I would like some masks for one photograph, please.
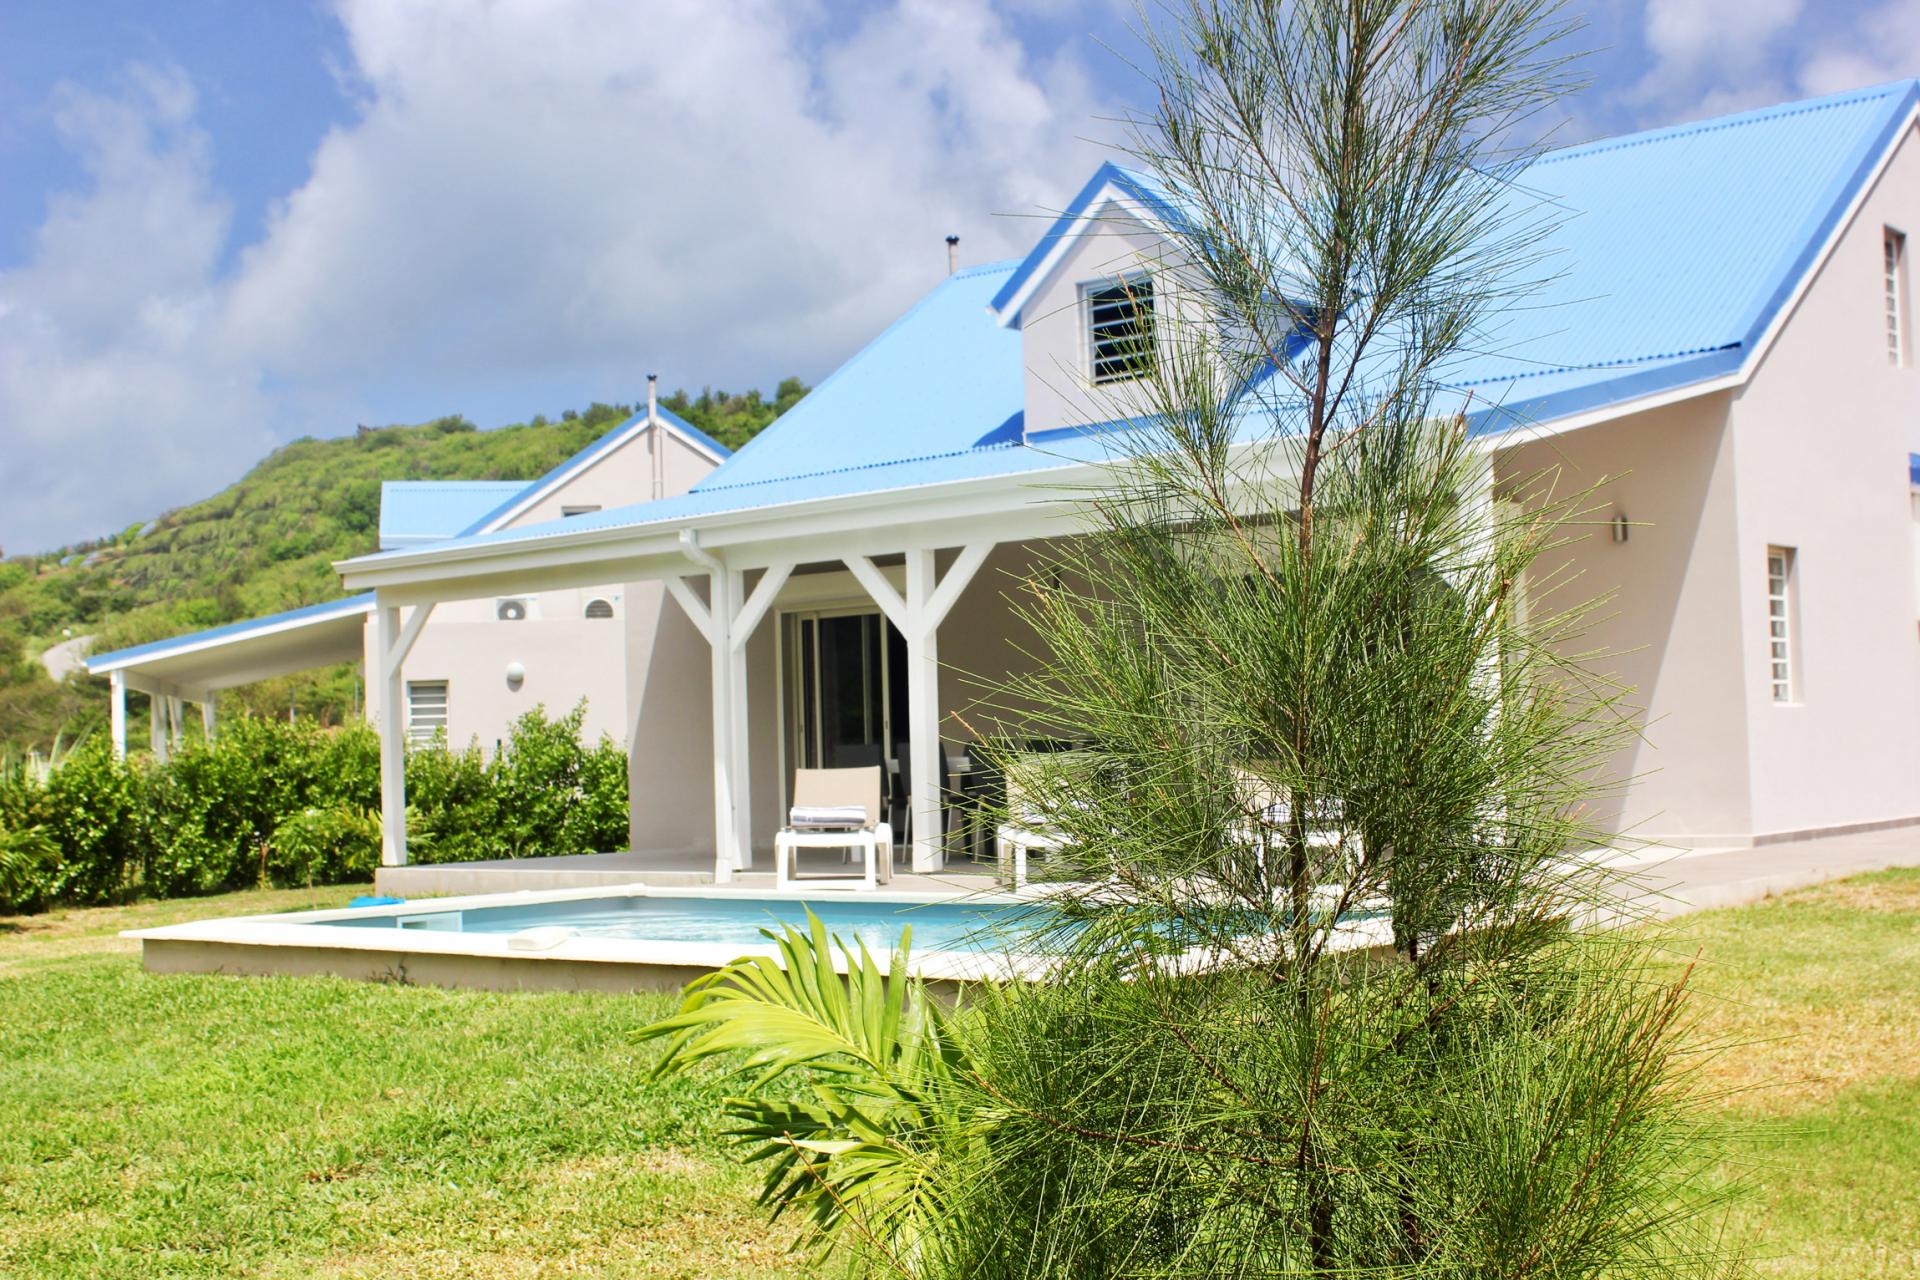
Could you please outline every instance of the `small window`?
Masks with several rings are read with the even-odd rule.
[[[584,615],[587,619],[612,619],[616,616],[613,603],[605,598],[595,598],[588,601]]]
[[[411,745],[430,745],[446,733],[448,725],[449,686],[447,680],[435,681],[409,681],[407,685],[408,705],[407,738]]]
[[[1897,367],[1907,365],[1907,326],[1904,313],[1906,297],[1905,282],[1905,235],[1889,228],[1883,230],[1883,298],[1888,363]]]
[[[1153,356],[1153,293],[1151,280],[1145,276],[1086,288],[1085,294],[1090,378],[1096,384],[1139,378],[1151,371]]]
[[[1794,586],[1795,552],[1793,548],[1773,546],[1767,549],[1767,587],[1768,665],[1772,700],[1777,703],[1789,703],[1795,701],[1794,659]]]
[[[576,517],[599,512],[603,509],[598,503],[589,505],[564,505],[561,509],[561,515],[563,519]]]

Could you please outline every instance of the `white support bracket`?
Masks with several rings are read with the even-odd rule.
[[[675,601],[707,642],[713,644],[713,629],[712,616],[706,605],[693,593],[684,576],[674,575],[663,580],[668,593]]]
[[[943,576],[938,586],[922,608],[919,620],[921,627],[929,629],[936,627],[942,622],[996,545],[992,542],[967,543]]]
[[[894,627],[905,636],[911,631],[907,605],[880,569],[867,556],[853,555],[845,558],[845,564]]]
[[[380,676],[383,680],[390,681],[398,678],[405,660],[421,633],[434,609],[432,601],[415,606],[398,634],[391,651],[386,654]]]
[[[730,629],[730,644],[735,652],[743,651],[747,642],[766,615],[778,594],[789,578],[794,567],[793,563],[777,563],[767,567],[758,583],[737,614]]]

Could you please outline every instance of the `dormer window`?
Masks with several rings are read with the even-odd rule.
[[[1907,324],[1905,314],[1905,235],[1886,227],[1883,231],[1883,287],[1887,357],[1889,365],[1902,366],[1907,364]]]
[[[1090,381],[1096,385],[1142,377],[1151,371],[1153,360],[1153,291],[1150,277],[1140,277],[1083,286],[1087,330]]]

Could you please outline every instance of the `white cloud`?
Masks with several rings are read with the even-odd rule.
[[[0,421],[65,404],[65,428],[26,438],[26,471],[7,463],[0,540],[27,548],[113,527],[211,488],[204,455],[249,460],[274,439],[429,411],[467,411],[542,387],[550,397],[524,411],[635,391],[651,369],[668,382],[766,383],[790,371],[821,375],[939,279],[947,232],[961,233],[968,262],[1020,253],[1038,232],[1027,213],[1061,204],[1103,154],[1079,139],[1102,126],[1088,79],[1071,59],[1034,66],[1000,14],[981,3],[899,0],[850,23],[827,7],[759,0],[674,0],[641,6],[610,0],[448,0],[410,5],[347,0],[340,7],[360,116],[321,141],[306,181],[272,209],[265,234],[220,274],[229,210],[208,186],[207,141],[192,125],[192,89],[178,73],[142,73],[120,99],[70,91],[71,136],[88,158],[94,186],[55,203],[32,264],[0,277]],[[77,469],[59,453],[78,446],[100,454],[89,493],[47,503],[14,476]],[[137,467],[119,465],[135,429],[116,405],[148,423],[159,413],[193,415]]]
[[[207,140],[192,124],[193,90],[178,70],[134,67],[119,98],[64,85],[57,94],[55,120],[62,137],[81,159],[91,184],[87,192],[53,197],[28,266],[0,273],[0,480],[0,545],[26,551],[115,527],[206,488],[207,460],[235,447],[257,453],[271,444],[260,424],[264,407],[250,378],[200,341],[220,303],[211,278],[230,220],[230,209],[209,184]]]
[[[1641,34],[1654,63],[1629,95],[1651,122],[1706,117],[1802,97],[1816,96],[1912,75],[1920,68],[1920,11],[1911,0],[1882,0],[1877,4],[1845,0],[1646,0]]]

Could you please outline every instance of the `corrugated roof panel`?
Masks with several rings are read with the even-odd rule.
[[[695,486],[695,492],[968,450],[1006,425],[1022,408],[1023,378],[1020,334],[997,326],[987,312],[988,302],[1014,268],[1011,262],[957,271],[723,465]]]
[[[88,656],[86,663],[90,672],[97,673],[124,666],[131,662],[225,641],[233,641],[286,629],[369,613],[376,607],[375,593],[368,593],[220,626],[110,652]]]
[[[470,528],[477,519],[528,488],[525,481],[493,482],[453,481],[385,481],[382,486],[379,527],[379,545],[382,550],[410,547],[455,536]]]
[[[493,506],[482,510],[465,525],[454,531],[463,534],[476,534],[531,500],[557,487],[567,479],[591,466],[595,461],[638,433],[648,418],[643,409],[625,420],[533,482],[520,484],[514,492]],[[682,434],[722,460],[727,459],[731,451],[707,434],[665,408],[657,408],[658,416],[669,428]]]
[[[1446,375],[1485,431],[1544,421],[1733,373],[1803,274],[1920,95],[1913,80],[1567,149],[1542,158],[1524,177],[1527,185],[1558,200],[1570,216],[1554,232],[1547,268],[1560,274],[1525,306],[1502,315],[1475,350],[1450,363]],[[1012,297],[1050,246],[1046,238],[1026,260],[964,270],[950,277],[785,415],[686,495],[569,519],[566,530],[671,524],[720,513],[994,475],[1016,475],[1102,454],[1117,438],[1017,443],[1024,390],[1020,334],[999,324],[989,307]],[[560,531],[557,522],[448,544],[534,539]]]
[[[1522,186],[1552,200],[1567,216],[1552,235],[1543,268],[1561,274],[1484,336],[1487,353],[1461,371],[1464,377],[1486,377],[1546,365],[1577,367],[1671,357],[1754,341],[1789,279],[1814,251],[1915,100],[1913,82],[1901,83],[1553,152],[1523,174]]]

